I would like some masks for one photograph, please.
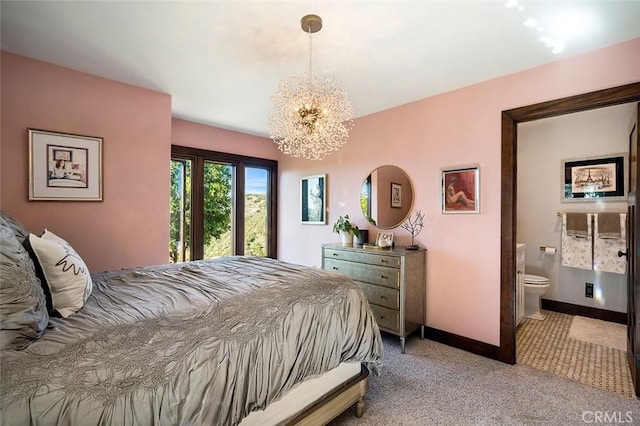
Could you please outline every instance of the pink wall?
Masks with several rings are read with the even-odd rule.
[[[46,228],[68,240],[83,258],[92,272],[163,263],[168,262],[168,208],[170,147],[172,143],[206,149],[272,159],[277,159],[280,153],[269,139],[215,128],[171,117],[171,99],[168,95],[113,81],[2,51],[1,65],[2,83],[1,106],[0,208],[17,218],[38,235]],[[103,137],[104,202],[28,202],[28,142],[27,131],[28,127],[62,132]]]
[[[0,206],[38,234],[46,227],[72,242],[93,271],[167,262],[168,237],[168,167],[171,143],[279,160],[279,259],[319,267],[321,243],[340,241],[330,228],[339,215],[349,214],[360,227],[370,229],[372,241],[377,233],[360,213],[359,192],[365,177],[381,164],[399,165],[408,173],[415,188],[414,210],[425,212],[425,228],[416,240],[428,248],[427,325],[495,345],[499,344],[500,232],[500,114],[502,110],[633,82],[640,80],[640,38],[604,49],[423,100],[358,119],[345,149],[320,163],[281,156],[269,140],[171,118],[170,96],[66,69],[4,52],[2,57]],[[27,202],[27,144],[26,129],[30,127],[104,137],[104,203]],[[440,170],[444,167],[480,164],[481,215],[442,215],[440,211]],[[328,226],[300,225],[299,177],[328,173]],[[395,231],[397,243],[407,245],[411,236],[399,227]]]
[[[248,156],[278,160],[281,154],[271,139],[239,133],[179,119],[173,117],[172,122],[172,143],[178,145]]]
[[[348,143],[342,151],[321,162],[306,161],[283,157],[280,162],[280,259],[310,265],[321,265],[321,243],[340,241],[330,228],[339,215],[350,214],[358,226],[370,228],[370,241],[378,232],[367,223],[359,209],[359,193],[363,180],[376,167],[385,164],[397,165],[408,173],[416,190],[414,209],[425,213],[425,228],[417,239],[420,244],[427,247],[427,324],[432,327],[499,346],[500,272],[501,111],[535,103],[640,81],[640,38],[603,49],[447,93],[357,119]],[[480,164],[480,215],[441,215],[440,174],[442,167],[455,167]],[[328,174],[328,226],[299,225],[298,190],[300,176],[321,173]],[[400,244],[408,244],[411,235],[398,227],[394,232]]]
[[[36,234],[42,233],[45,227],[70,242],[83,258],[92,272],[142,265],[165,263],[168,259],[168,168],[171,134],[171,96],[85,74],[2,51],[1,62],[2,87],[1,100],[1,134],[0,207],[22,222]],[[28,140],[27,131],[28,127],[55,131],[103,137],[103,167],[104,173],[103,202],[28,202]]]

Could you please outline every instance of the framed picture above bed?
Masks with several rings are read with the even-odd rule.
[[[29,128],[28,132],[29,140],[29,200],[34,201],[42,200],[69,201],[103,201],[103,193],[102,138],[55,132]]]
[[[301,194],[301,223],[306,224],[317,224],[326,225],[326,186],[327,176],[325,174],[303,177],[300,184]]]

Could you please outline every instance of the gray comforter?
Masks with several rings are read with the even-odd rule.
[[[365,298],[356,284],[346,278],[323,271],[263,258],[232,257],[214,260],[136,269],[95,275],[93,293],[81,311],[67,319],[52,318],[46,334],[21,351],[2,351],[0,368],[1,397],[0,406],[2,424],[118,424],[206,424],[211,425],[236,424],[251,411],[263,408],[302,380],[322,373],[345,361],[364,362],[375,375],[381,363],[383,350],[379,331]]]

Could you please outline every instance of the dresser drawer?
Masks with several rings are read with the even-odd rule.
[[[377,323],[380,328],[396,333],[399,332],[400,326],[400,315],[399,311],[392,310],[390,309],[375,305],[370,305],[375,318]]]
[[[388,267],[400,268],[401,260],[399,257],[381,254],[364,252],[356,252],[344,250],[325,249],[324,254],[326,259],[333,259],[377,265]]]
[[[341,273],[354,280],[366,283],[381,285],[386,287],[395,288],[399,288],[400,282],[400,270],[398,269],[352,262],[337,260],[329,258],[324,258],[324,269]]]
[[[378,305],[392,309],[399,310],[400,306],[399,297],[399,290],[380,286],[363,283],[358,282],[368,301],[372,304]]]

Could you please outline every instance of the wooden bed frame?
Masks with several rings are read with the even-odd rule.
[[[344,383],[335,388],[326,396],[290,421],[287,425],[325,425],[339,415],[351,407],[355,405],[355,414],[358,418],[362,416],[364,412],[364,397],[368,389],[368,382],[369,370],[363,365],[361,365],[361,373]]]

